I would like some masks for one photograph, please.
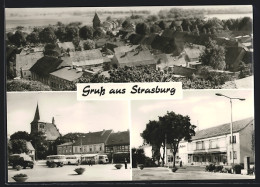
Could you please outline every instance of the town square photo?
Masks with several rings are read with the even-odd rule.
[[[177,100],[131,101],[131,140],[132,162],[133,181],[140,180],[210,180],[233,179],[254,179],[255,156],[254,105],[253,90],[204,90],[202,91],[185,91],[182,100]]]
[[[253,17],[252,6],[247,5],[231,6],[188,6],[120,7],[89,7],[45,8],[5,8],[6,38],[6,47],[7,91],[49,91],[76,90],[76,83],[161,82],[182,82],[184,89],[213,89],[218,88],[230,89],[253,88],[253,31]]]
[[[32,92],[28,93],[7,93],[7,116],[8,150],[7,154],[9,163],[8,170],[8,182],[16,182],[15,176],[21,173],[27,177],[26,182],[40,182],[91,181],[127,181],[131,180],[130,147],[130,142],[128,101],[87,101],[81,102],[77,101],[75,92],[55,92],[35,93]]]

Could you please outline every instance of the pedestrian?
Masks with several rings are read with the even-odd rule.
[[[180,161],[180,167],[182,167],[182,161]]]
[[[124,160],[125,165],[125,169],[127,169],[127,159],[125,157],[125,162]]]

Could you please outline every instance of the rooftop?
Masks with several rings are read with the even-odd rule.
[[[119,132],[111,133],[111,135],[109,137],[106,145],[115,145],[130,144],[130,142],[129,131],[122,131],[124,132]]]
[[[72,82],[75,81],[80,78],[83,74],[83,72],[78,70],[71,67],[66,67],[62,68],[58,70],[51,73],[49,74],[59,78],[67,80]]]
[[[230,123],[225,123],[227,124],[224,124],[217,126],[201,130],[196,132],[195,136],[192,137],[192,140],[195,140],[207,138],[219,136],[223,135],[230,134]],[[253,117],[252,117],[241,120],[233,122],[233,133],[239,132],[247,126],[253,123],[254,119]]]

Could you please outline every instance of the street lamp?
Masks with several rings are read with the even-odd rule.
[[[231,110],[231,121],[230,125],[231,137],[230,141],[231,145],[231,149],[232,163],[234,166],[234,158],[233,143],[233,126],[232,111],[232,100],[238,99],[237,100],[243,101],[246,99],[242,98],[232,98],[222,94],[218,93],[217,93],[214,95],[221,96],[228,98],[230,100]]]

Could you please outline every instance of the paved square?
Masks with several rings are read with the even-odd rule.
[[[72,181],[76,182],[81,181],[132,181],[131,177],[132,173],[131,169],[129,167],[130,165],[128,164],[128,169],[125,169],[124,164],[121,169],[117,169],[113,166],[116,164],[98,165],[89,166],[87,165],[81,165],[77,166],[73,165],[66,165],[62,167],[53,168],[49,168],[44,164],[36,164],[33,169],[29,169],[29,168],[18,171],[8,166],[8,182],[16,182],[11,178],[16,174],[23,173],[28,175],[28,178],[26,182],[57,182]],[[85,168],[85,172],[81,175],[78,175],[73,169],[81,167]]]
[[[175,173],[171,171],[167,168],[160,167],[152,168],[143,168],[145,169],[141,170],[138,168],[133,168],[133,180],[210,180],[235,179],[255,179],[255,176],[236,174],[222,173],[206,172],[204,171],[204,167],[200,167],[190,166],[192,167],[187,167],[180,169],[178,169]]]

